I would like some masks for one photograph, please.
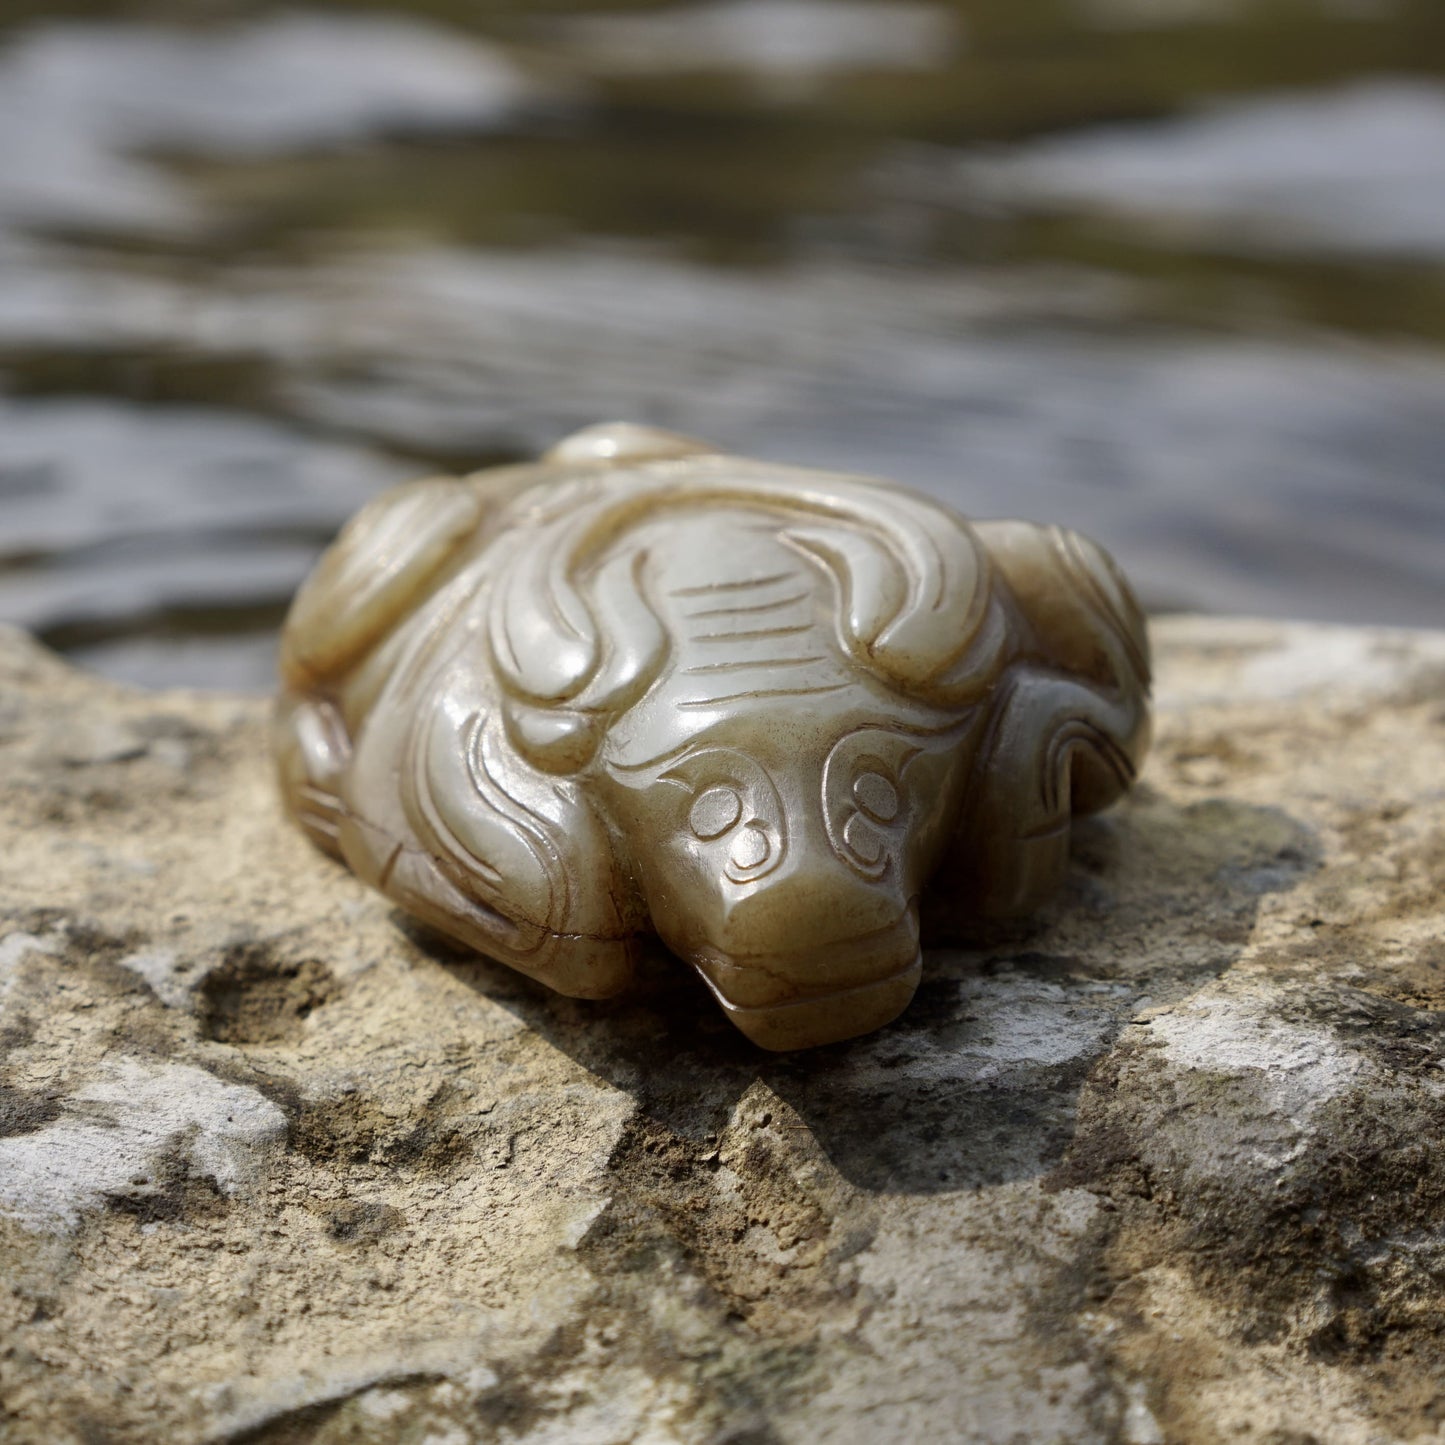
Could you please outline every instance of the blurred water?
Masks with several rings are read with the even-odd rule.
[[[699,4],[327,4],[305,11],[247,3],[180,4],[0,3],[0,561],[0,618],[22,622],[91,665],[139,682],[268,687],[277,619],[314,553],[362,498],[403,475],[524,456],[571,427],[611,415],[658,422],[758,455],[888,473],[975,513],[1056,519],[1086,528],[1115,549],[1153,606],[1445,625],[1445,9],[1432,0],[900,0],[705,0]]]

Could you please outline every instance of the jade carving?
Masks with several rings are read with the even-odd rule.
[[[1014,521],[969,522],[936,502],[873,479],[743,460],[664,432],[619,423],[581,431],[532,464],[406,484],[377,497],[348,524],[297,595],[284,630],[276,748],[287,808],[315,842],[426,924],[573,997],[606,998],[628,987],[639,950],[652,934],[697,970],[734,1024],[765,1049],[796,1049],[880,1028],[906,1007],[920,979],[920,916],[938,940],[1041,904],[1064,876],[1072,816],[1106,807],[1129,787],[1148,744],[1148,646],[1143,616],[1120,570],[1100,547],[1072,531]]]

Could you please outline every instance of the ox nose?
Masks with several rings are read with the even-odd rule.
[[[764,886],[734,903],[719,934],[689,956],[732,1021],[753,1041],[768,1049],[789,1049],[836,1041],[883,1026],[905,1007],[917,986],[920,970],[917,907],[893,888],[821,875],[815,870]]]
[[[894,927],[906,909],[908,900],[892,887],[856,878],[839,867],[823,868],[815,858],[807,858],[787,876],[766,880],[733,900],[724,913],[720,933],[713,941],[722,952],[739,957],[784,957],[850,942]]]

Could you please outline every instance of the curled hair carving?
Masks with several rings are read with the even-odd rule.
[[[851,476],[828,476],[824,487],[816,474],[720,456],[692,456],[685,467],[666,459],[587,478],[561,502],[531,516],[493,584],[488,619],[490,642],[499,677],[516,702],[512,710],[514,736],[543,765],[566,771],[588,755],[597,724],[634,702],[655,675],[668,645],[661,625],[647,604],[640,582],[641,554],[617,554],[590,577],[590,564],[629,530],[663,511],[726,506],[759,508],[780,515],[780,537],[831,575],[835,584],[839,641],[858,663],[901,691],[944,706],[967,701],[977,671],[956,666],[975,643],[989,609],[988,555],[963,519],[920,496]]]

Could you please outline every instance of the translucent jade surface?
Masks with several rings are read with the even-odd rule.
[[[286,805],[313,840],[426,924],[571,996],[602,999],[628,987],[639,951],[653,934],[697,970],[733,1023],[763,1048],[791,1050],[876,1030],[905,1009],[920,979],[920,907],[939,941],[980,920],[1034,909],[1062,880],[1073,814],[1105,808],[1128,787],[1147,747],[1149,664],[1144,618],[1120,570],[1099,546],[1071,531],[1014,521],[970,522],[933,501],[873,479],[743,460],[667,433],[617,423],[581,431],[532,464],[414,482],[380,495],[350,522],[297,595],[284,631],[276,748]]]

